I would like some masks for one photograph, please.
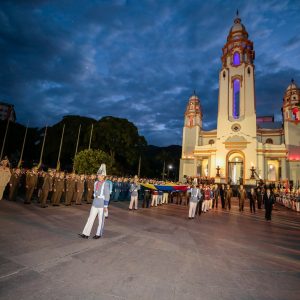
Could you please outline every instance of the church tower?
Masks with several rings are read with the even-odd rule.
[[[194,94],[190,97],[186,108],[184,120],[183,134],[182,147],[182,158],[180,164],[180,174],[187,175],[191,174],[195,175],[194,164],[194,157],[193,159],[195,147],[199,144],[199,135],[202,128],[202,112],[199,98],[197,96],[194,91]]]
[[[241,182],[241,179],[249,179],[251,174],[249,169],[253,166],[257,167],[256,150],[257,145],[256,136],[256,105],[255,101],[254,64],[255,53],[253,49],[253,42],[248,39],[248,34],[237,13],[234,23],[230,30],[225,44],[222,50],[222,55],[221,60],[222,64],[222,68],[219,74],[219,91],[218,108],[216,152],[216,167],[220,167],[222,173],[226,175],[227,180],[231,180],[233,175],[229,173],[234,169],[236,182]],[[240,163],[239,168],[232,168],[230,164],[234,162]]]
[[[285,142],[287,150],[287,154],[288,158],[287,162],[289,165],[289,172],[288,177],[293,179],[300,178],[300,90],[297,86],[293,79],[290,84],[287,88],[284,95],[282,111],[283,117],[284,126]]]

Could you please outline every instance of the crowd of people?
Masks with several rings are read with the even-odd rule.
[[[234,197],[238,198],[239,204],[239,211],[244,211],[245,203],[247,200],[252,214],[263,207],[266,209],[265,219],[270,221],[273,204],[276,202],[296,211],[300,211],[300,189],[288,189],[281,186],[271,188],[260,183],[256,188],[251,187],[248,191],[242,184],[237,188],[233,188],[229,185],[220,184],[222,185],[215,184],[211,178],[204,178],[200,180],[189,178],[185,184],[188,188],[181,190],[176,190],[170,191],[150,188],[149,185],[165,185],[166,182],[153,179],[125,177],[106,176],[105,179],[109,184],[110,196],[110,201],[130,201],[129,210],[135,210],[139,208],[139,201],[142,208],[147,208],[154,207],[170,203],[189,206],[189,213],[188,217],[191,219],[200,214],[205,213],[221,205],[222,209],[231,210],[231,199]],[[84,202],[91,204],[94,198],[94,184],[97,178],[97,174],[89,175],[62,172],[50,169],[46,172],[35,167],[28,170],[17,168],[10,170],[8,160],[1,161],[0,178],[0,199],[2,199],[3,192],[8,200],[15,201],[18,199],[24,199],[24,204],[30,204],[34,201],[38,202],[41,207],[45,208],[49,205],[55,206],[66,205],[64,206],[80,205]]]

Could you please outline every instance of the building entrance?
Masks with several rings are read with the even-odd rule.
[[[228,160],[228,182],[235,185],[243,184],[244,165],[243,156],[234,154],[230,156]]]

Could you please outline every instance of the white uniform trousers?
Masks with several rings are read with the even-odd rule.
[[[197,205],[197,202],[191,202],[190,200],[189,209],[189,218],[194,218],[195,216],[196,209]]]
[[[202,205],[202,212],[206,212],[208,209],[208,201],[210,200],[203,200]]]
[[[105,217],[104,214],[104,208],[97,208],[93,206],[91,206],[90,214],[86,224],[82,233],[87,236],[91,236],[90,235],[96,216],[98,215],[99,224],[97,230],[96,235],[98,236],[102,236],[103,234]]]
[[[158,205],[161,205],[162,203],[162,195],[158,195],[157,201]]]
[[[131,200],[130,202],[129,209],[132,209],[133,207],[133,205],[135,205],[135,209],[138,209],[138,196],[131,196]]]
[[[296,211],[299,212],[300,212],[300,202],[298,202],[300,201],[296,202]]]
[[[168,204],[168,193],[163,193],[163,199],[162,203],[167,204]]]
[[[209,208],[208,206],[209,210],[212,209],[212,204],[213,200],[211,198],[209,201],[209,206],[208,204]]]
[[[158,195],[152,195],[152,201],[151,206],[157,206]]]

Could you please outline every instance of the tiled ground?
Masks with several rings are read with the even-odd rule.
[[[128,211],[126,202],[111,204],[104,237],[99,240],[84,240],[77,237],[77,233],[82,231],[89,212],[89,205],[66,207],[49,207],[43,210],[34,204],[26,206],[21,203],[0,201],[0,299],[179,299],[227,299],[234,300],[253,299],[257,300],[270,299],[300,299],[300,215],[280,207],[274,211],[272,222],[265,222],[262,210],[255,215],[251,215],[247,206],[245,213],[239,213],[236,204],[229,213],[220,209],[202,215],[194,220],[187,220],[187,207],[169,205],[132,212]]]

